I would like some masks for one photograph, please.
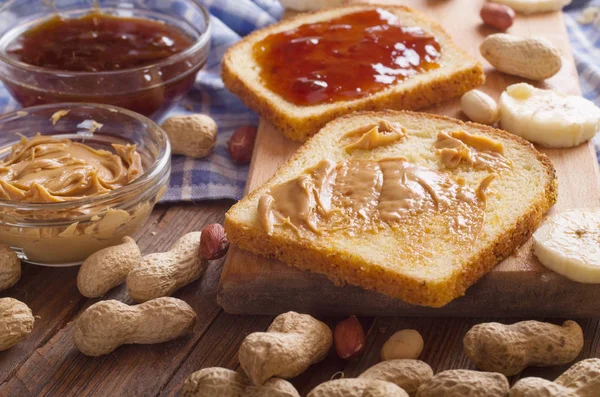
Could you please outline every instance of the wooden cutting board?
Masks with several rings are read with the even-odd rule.
[[[531,242],[528,242],[467,291],[466,295],[441,308],[435,309],[410,305],[400,300],[352,286],[337,287],[324,276],[294,269],[277,260],[270,260],[236,248],[230,250],[224,266],[219,287],[218,302],[227,312],[253,314],[276,314],[289,310],[318,314],[349,315],[503,316],[574,316],[583,317],[600,315],[600,286],[572,282],[543,267],[531,253]],[[569,150],[539,149],[550,157],[556,167],[559,185],[558,202],[550,213],[556,213],[568,208],[600,206],[600,174],[593,146],[589,143]],[[478,13],[484,0],[405,0],[386,3],[400,3],[421,10],[441,23],[458,44],[474,55],[479,56],[478,48],[483,38],[495,31],[482,24]],[[560,13],[549,13],[527,17],[519,15],[508,33],[524,36],[541,35],[552,41],[562,52],[563,66],[559,74],[537,86],[544,88],[555,88],[570,94],[580,94],[577,72],[573,60],[565,27]],[[297,149],[300,145],[285,138],[274,130],[267,122],[261,121],[246,189],[251,192],[269,178]],[[486,67],[487,82],[481,89],[497,99],[506,86],[523,80],[497,72],[482,59]],[[424,111],[462,118],[458,99]]]

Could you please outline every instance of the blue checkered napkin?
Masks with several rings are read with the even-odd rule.
[[[212,154],[204,159],[194,159],[183,156],[173,156],[170,186],[161,202],[171,202],[225,198],[238,199],[242,197],[248,170],[247,166],[236,165],[230,159],[227,149],[227,142],[235,129],[241,125],[258,125],[258,116],[247,108],[233,95],[226,90],[220,77],[220,62],[226,50],[243,36],[254,30],[275,22],[279,17],[282,10],[277,0],[236,0],[232,1],[222,0],[201,0],[212,15],[213,30],[210,53],[207,64],[199,74],[194,88],[171,114],[201,113],[210,115],[217,123],[219,129],[217,144]]]
[[[578,72],[583,96],[592,101],[598,106],[600,106],[600,14],[593,23],[586,25],[582,25],[577,21],[586,7],[600,7],[600,0],[575,0],[570,6],[565,9],[564,18],[567,29],[569,34],[569,38]],[[597,156],[600,164],[600,133],[594,140]]]

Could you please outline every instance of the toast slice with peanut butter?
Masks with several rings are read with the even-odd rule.
[[[226,216],[225,227],[231,243],[243,249],[280,260],[297,268],[324,274],[337,283],[348,283],[396,297],[413,304],[440,307],[465,293],[468,288],[527,239],[556,200],[557,188],[554,169],[549,159],[521,138],[490,127],[435,115],[402,111],[357,113],[339,118],[329,123],[303,146],[270,180],[231,208]]]

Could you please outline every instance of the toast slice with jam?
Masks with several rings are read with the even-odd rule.
[[[413,110],[430,106],[460,95],[482,84],[485,80],[482,65],[473,57],[456,45],[442,27],[427,16],[403,6],[377,5],[353,5],[298,15],[254,32],[229,49],[222,60],[222,78],[227,88],[289,138],[303,142],[328,122],[340,116],[361,110],[405,109]]]

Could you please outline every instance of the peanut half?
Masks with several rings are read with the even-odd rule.
[[[591,358],[579,362],[573,365],[553,382],[545,379],[533,377],[524,378],[518,381],[513,387],[510,392],[510,397],[535,397],[539,396],[550,397],[597,397],[600,393],[600,358]]]
[[[409,397],[407,393],[400,387],[392,383],[380,380],[366,379],[339,379],[323,383],[312,390],[307,397],[384,397]]]
[[[465,353],[478,368],[485,371],[499,372],[507,376],[516,375],[528,366],[548,366],[565,364],[574,360],[582,350],[584,341],[583,332],[580,326],[574,321],[565,321],[562,326],[530,320],[508,325],[497,323],[485,323],[476,325],[469,330],[463,340]]]
[[[168,118],[161,126],[165,131],[170,141],[173,154],[179,154],[197,158],[201,158],[210,154],[216,143],[217,133],[217,125],[215,121],[208,116],[201,114],[195,114],[193,115],[177,115]]]
[[[332,333],[328,326],[309,315],[292,312],[287,312],[276,317],[266,332],[258,332],[248,335],[241,344],[238,355],[241,366],[255,385],[262,385],[269,379],[273,377],[292,378],[304,372],[309,366],[322,360],[326,357],[332,344]]]
[[[475,122],[483,124],[491,125],[498,121],[500,115],[499,106],[490,96],[479,90],[472,90],[465,93],[461,98],[461,109],[469,119]]]
[[[125,282],[127,276],[133,267],[140,264],[142,260],[141,252],[134,239],[125,235],[120,245],[104,248],[91,255],[84,261],[79,270],[77,278],[77,286],[81,294],[89,298],[101,297],[113,288]]]
[[[382,360],[401,359],[415,359],[419,357],[424,347],[424,342],[422,337],[418,331],[411,329],[399,330],[391,336],[384,344],[381,351],[381,356]]]
[[[487,2],[481,7],[480,15],[484,23],[499,30],[504,31],[511,27],[515,18],[515,11],[507,5]]]
[[[361,354],[365,347],[365,334],[362,326],[358,319],[354,316],[350,316],[336,325],[333,335],[336,352],[341,359],[351,359]]]
[[[234,162],[240,164],[246,164],[250,163],[252,156],[257,133],[257,128],[254,126],[243,126],[235,130],[228,143],[228,150],[231,157]]]
[[[215,367],[213,368],[206,368],[195,372],[187,378],[180,393],[180,397],[291,397],[301,397],[292,384],[280,378],[273,378],[269,380],[262,386],[255,386],[246,376],[228,369]]]
[[[381,380],[393,383],[405,390],[410,396],[414,396],[420,386],[433,377],[433,371],[431,367],[423,361],[407,359],[392,360],[384,361],[368,369],[357,378],[362,379],[374,379]]]
[[[84,354],[90,356],[100,356],[110,353],[120,346],[126,344],[153,344],[172,340],[189,332],[194,328],[197,316],[195,312],[188,304],[181,300],[169,297],[162,297],[134,306],[130,306],[115,300],[105,300],[92,305],[81,314],[76,321],[73,335],[75,346]]]
[[[126,283],[129,295],[138,302],[142,302],[162,296],[168,296],[180,288],[200,278],[207,266],[207,261],[201,258],[200,250],[201,232],[191,232],[180,238],[171,248],[168,252],[151,254],[144,256],[142,261],[130,271],[126,279]]]
[[[219,224],[210,224],[205,226],[202,232],[200,246],[200,250],[202,258],[209,260],[219,259],[225,255],[229,248],[229,242],[224,227]]]
[[[31,333],[35,321],[31,309],[24,303],[12,298],[0,298],[0,352],[8,349],[24,339]]]
[[[16,253],[8,245],[0,245],[0,291],[7,289],[15,285],[19,280],[21,276],[21,263]]]
[[[560,70],[562,63],[560,54],[556,47],[549,41],[545,38],[535,37],[528,38],[499,33],[490,35],[485,38],[480,46],[480,51],[483,57],[499,71],[509,74],[514,75],[533,80],[543,80],[553,76]]]
[[[471,370],[446,370],[434,376],[420,386],[415,397],[506,397],[510,388],[508,380],[504,375],[497,373],[473,371]]]

